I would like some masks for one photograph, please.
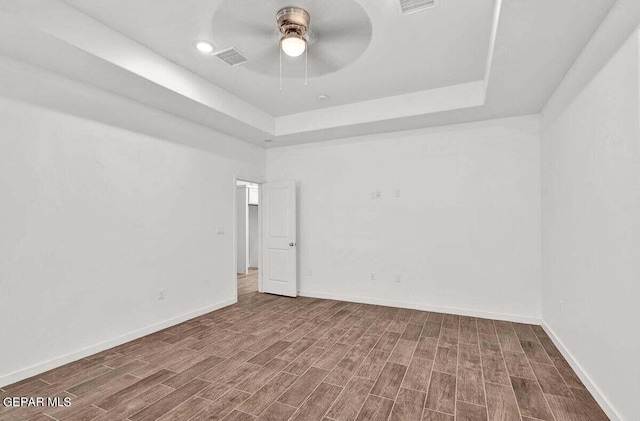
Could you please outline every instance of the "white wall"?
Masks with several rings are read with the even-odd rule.
[[[259,205],[252,205],[248,207],[249,211],[249,266],[252,267],[257,268],[259,264],[260,244],[259,221]]]
[[[539,121],[537,116],[523,117],[413,131],[391,133],[317,144],[271,149],[267,153],[267,180],[272,181],[293,179],[298,181],[298,219],[299,287],[301,294],[514,319],[538,319],[540,314],[540,260]],[[371,199],[374,191],[382,192],[382,199]],[[400,274],[400,284],[394,281]]]
[[[261,149],[107,94],[92,93],[92,102],[118,105],[103,112],[122,115],[134,106],[137,121],[156,121],[156,127],[186,143],[172,142],[0,97],[0,315],[1,325],[0,368],[1,386],[205,311],[235,302],[235,268],[233,264],[233,213],[234,175],[257,180],[264,179],[264,153]],[[158,300],[158,289],[165,289],[165,300]],[[78,86],[77,92],[94,92]],[[225,230],[223,235],[217,234],[217,226]]]
[[[248,242],[249,238],[248,189],[246,185],[238,185],[236,192],[236,235],[237,239],[236,243],[237,261],[237,274],[243,274],[247,273],[249,262],[249,246]]]
[[[637,361],[640,351],[640,307],[638,303],[640,292],[640,50],[639,34],[635,32],[556,120],[545,118],[542,144],[543,232],[543,320],[561,342],[572,361],[613,419],[640,420],[640,372]]]

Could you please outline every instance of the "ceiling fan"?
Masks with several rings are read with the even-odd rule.
[[[234,48],[248,60],[241,66],[251,71],[272,77],[293,78],[311,78],[330,74],[343,68],[356,61],[366,50],[371,40],[372,30],[368,14],[358,0],[295,0],[291,3],[287,0],[220,0],[212,18],[212,33],[214,41],[219,48]],[[301,63],[303,54],[309,70],[302,73]]]
[[[307,51],[307,40],[305,36],[308,30],[310,22],[310,16],[308,12],[302,8],[292,7],[285,7],[277,12],[276,19],[279,29],[282,36],[279,41],[281,50],[290,57],[297,57]]]
[[[279,82],[279,90],[282,91],[282,52],[291,57],[298,57],[304,53],[308,53],[307,44],[307,39],[305,36],[308,30],[310,22],[310,15],[306,10],[296,7],[285,7],[278,11],[276,15],[276,21],[282,36],[279,41],[280,49],[280,58],[279,63],[280,67]],[[308,84],[308,54],[305,54],[305,80],[304,82],[305,88]]]

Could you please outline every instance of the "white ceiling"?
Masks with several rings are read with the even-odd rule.
[[[374,31],[370,44],[362,56],[338,72],[311,79],[307,90],[300,79],[286,79],[281,94],[277,75],[278,55],[275,15],[280,8],[293,4],[303,7],[311,13],[311,29],[318,34],[318,42],[309,48],[310,57],[327,42],[336,53],[342,52],[352,39],[349,28],[342,29],[344,36],[338,38],[325,33],[333,27],[331,20],[350,20],[342,18],[343,13],[357,14],[358,10],[350,5],[355,0],[295,0],[180,0],[168,1],[146,0],[65,0],[80,10],[239,97],[273,115],[278,116],[479,80],[483,80],[495,0],[440,0],[438,7],[419,13],[403,16],[394,1],[363,0],[360,7],[369,18]],[[191,45],[198,39],[212,40],[218,49],[237,47],[252,63],[232,68],[214,57],[200,55]],[[221,31],[215,26],[226,23],[215,19],[219,7],[228,17],[235,10],[238,19]],[[304,57],[286,60],[284,68],[296,70],[300,77],[304,74]],[[261,47],[271,48],[271,54],[264,60],[251,45],[257,41]],[[253,64],[261,68],[274,68],[276,75],[268,76],[251,70]],[[261,36],[243,36],[243,32],[254,32],[253,26],[267,31]],[[316,101],[319,94],[329,95],[330,101]],[[310,75],[315,63],[310,60]]]
[[[299,0],[295,1],[263,0],[0,0],[0,54],[79,80],[266,147],[539,112],[616,1],[600,0],[586,3],[582,0],[439,0],[438,7],[403,17],[395,0]],[[285,78],[282,94],[278,92],[278,78],[268,70],[277,56],[277,38],[268,34],[278,7],[294,4],[306,6],[311,13],[311,27],[318,35],[318,41],[310,46],[310,63],[321,69],[322,63],[313,62],[321,52],[340,52],[345,56],[337,71],[311,78],[307,89],[300,78]],[[201,55],[191,45],[198,39],[211,39],[221,49],[232,43],[254,61],[231,69],[214,57]],[[336,37],[331,23],[356,21],[353,31]],[[250,37],[252,29],[242,32],[246,28],[258,27],[264,37]],[[237,7],[239,24],[227,24]],[[19,43],[41,46],[39,50],[21,49]],[[286,62],[289,73],[302,62]],[[318,94],[330,95],[329,101],[316,101]],[[360,44],[362,54],[346,54]],[[273,47],[264,59],[258,52]],[[346,14],[332,19],[332,14],[342,10]],[[237,26],[238,35],[225,29]],[[344,8],[335,7],[335,2],[344,2]],[[268,137],[273,143],[261,142]]]

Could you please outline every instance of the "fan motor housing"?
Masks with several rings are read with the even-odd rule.
[[[309,13],[303,9],[295,7],[287,7],[280,10],[276,15],[276,20],[281,33],[284,35],[295,33],[302,37],[306,33],[309,27],[310,19]]]

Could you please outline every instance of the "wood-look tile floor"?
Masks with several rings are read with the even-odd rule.
[[[245,294],[250,293],[254,293],[258,291],[258,268],[249,268],[248,273],[246,274],[237,274],[237,290],[239,296]]]
[[[607,419],[540,326],[302,297],[294,299],[255,293],[240,294],[239,303],[9,386],[0,391],[1,396],[70,396],[73,404],[65,408],[0,408],[0,420],[128,420],[132,421],[167,420],[283,421],[290,420],[347,421],[512,421],[598,421]]]

